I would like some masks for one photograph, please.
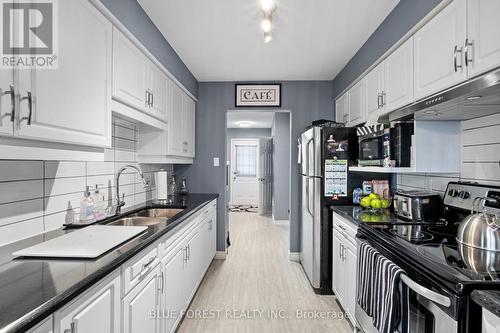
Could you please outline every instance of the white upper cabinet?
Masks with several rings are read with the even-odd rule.
[[[184,138],[183,151],[184,155],[188,157],[195,157],[195,111],[196,105],[194,101],[188,96],[184,93],[183,108],[183,134]]]
[[[16,71],[15,78],[16,93],[20,94],[19,108],[16,112],[15,134],[19,137],[91,146],[111,146],[111,113],[110,109],[112,77],[112,24],[87,0],[75,0],[73,1],[60,1],[58,7],[59,15],[59,40],[58,68],[53,70],[36,69]],[[4,103],[5,96],[2,96],[2,110]]]
[[[15,97],[13,85],[14,83],[14,77],[13,79],[14,70],[0,69],[0,134],[11,135],[13,134],[13,118],[12,118],[14,103],[15,105]]]
[[[348,93],[343,94],[343,95],[336,99],[335,110],[335,121],[341,123],[347,124],[349,122],[348,105]]]
[[[468,30],[465,48],[464,55],[469,77],[471,77],[494,68],[500,66],[500,21],[498,18],[500,11],[500,0],[468,0],[467,11],[467,18]]]
[[[125,36],[119,30],[114,27],[113,34],[113,98],[127,105],[140,110],[145,110],[147,106],[147,86],[148,84],[147,79],[148,61],[144,54]]]
[[[168,144],[167,153],[168,155],[183,156],[184,154],[184,149],[183,124],[182,122],[184,117],[183,98],[183,93],[179,87],[172,82],[170,85],[171,106],[168,110]]]
[[[412,102],[413,102],[413,37],[411,37],[389,56],[385,61],[385,88],[383,96],[384,113],[395,110]]]
[[[414,96],[416,100],[449,87],[463,81],[467,78],[467,73],[464,62],[463,53],[463,44],[466,37],[466,4],[465,0],[454,0],[445,8],[420,29],[414,36],[414,73],[415,77],[414,88]]]
[[[366,100],[366,114],[367,118],[373,115],[378,113],[379,110],[383,109],[384,105],[385,83],[385,64],[386,63],[382,62],[365,76],[364,80],[365,82],[366,92],[365,96]]]
[[[150,64],[148,72],[149,90],[149,111],[148,111],[151,115],[164,121],[168,120],[167,119],[167,85],[169,80],[163,72],[157,67],[152,64]]]
[[[366,101],[365,96],[365,80],[361,80],[348,91],[349,112],[349,120],[348,124],[351,126],[355,126],[360,124],[364,122],[365,120]]]

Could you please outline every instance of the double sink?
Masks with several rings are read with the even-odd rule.
[[[142,210],[136,213],[131,214],[125,217],[109,223],[106,225],[127,226],[152,226],[160,224],[165,224],[170,219],[180,213],[185,209],[182,208],[151,208]]]

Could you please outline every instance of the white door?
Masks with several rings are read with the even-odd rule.
[[[377,114],[379,110],[383,108],[383,94],[385,90],[385,63],[383,62],[368,73],[364,79],[366,91],[365,97],[366,101],[366,114],[367,118],[372,117]]]
[[[152,319],[150,315],[151,311],[158,309],[160,295],[159,291],[161,271],[161,265],[156,265],[147,276],[124,297],[122,303],[122,333],[156,333],[158,324],[156,320]]]
[[[147,71],[149,62],[143,53],[126,37],[116,28],[113,30],[113,98],[123,103],[140,110],[145,110],[147,106]]]
[[[186,252],[184,248],[179,248],[173,256],[167,255],[161,264],[164,278],[164,283],[162,287],[161,308],[166,311],[169,311],[169,315],[165,318],[161,319],[161,332],[167,333],[174,332],[177,325],[182,317],[181,314],[184,309],[185,311],[185,285],[186,277],[184,271]]]
[[[259,187],[257,174],[258,164],[258,139],[233,139],[231,142],[231,176],[231,205],[257,205],[258,203]]]
[[[415,77],[414,86],[414,94],[415,100],[417,100],[461,82],[465,80],[467,75],[465,68],[463,54],[463,44],[466,37],[466,0],[454,0],[445,8],[418,31],[414,36],[414,73]]]
[[[150,114],[155,117],[165,121],[167,120],[167,84],[168,80],[164,73],[157,67],[150,62],[148,74],[149,79],[150,99],[149,103],[150,105],[146,112]]]
[[[353,126],[361,123],[364,121],[365,113],[365,83],[363,79],[354,86],[348,91],[349,97],[348,99],[349,103],[349,125]]]
[[[413,37],[411,37],[389,56],[385,61],[385,83],[386,87],[385,91],[385,95],[383,99],[384,107],[383,113],[387,113],[403,106],[409,104],[413,101]]]
[[[13,124],[14,124],[12,115],[15,102],[15,95],[13,86],[14,82],[13,81],[14,71],[11,69],[0,69],[0,134],[13,135]]]
[[[465,48],[466,64],[469,76],[471,77],[494,68],[500,66],[500,21],[497,16],[500,12],[500,1],[496,0],[469,0],[467,9],[468,35],[467,44]]]
[[[116,276],[113,280],[100,289],[90,295],[85,295],[74,303],[61,310],[56,312],[54,317],[55,329],[56,332],[92,332],[115,333],[121,332],[120,327],[120,276]]]
[[[258,169],[259,191],[259,204],[258,202],[259,214],[262,215],[267,214],[271,212],[272,208],[272,162],[273,140],[270,138],[259,138],[259,162]]]
[[[16,132],[20,137],[94,146],[111,146],[111,123],[112,47],[112,24],[87,0],[76,0],[58,2],[59,18],[59,43],[58,68],[53,70],[36,69],[18,71],[17,85],[21,96]]]
[[[347,124],[349,122],[348,105],[348,93],[345,93],[336,100],[336,106],[335,113],[336,111],[335,118],[336,122]]]

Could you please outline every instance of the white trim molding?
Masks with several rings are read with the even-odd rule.
[[[281,225],[288,226],[290,221],[288,220],[283,219],[283,220],[278,219],[274,219],[274,216],[273,218],[273,223],[276,225]]]
[[[216,251],[216,253],[214,259],[217,260],[225,260],[227,257],[227,252],[225,251]]]
[[[300,252],[289,252],[289,260],[293,262],[300,262]]]

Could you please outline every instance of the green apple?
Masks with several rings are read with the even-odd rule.
[[[379,199],[372,199],[371,202],[371,207],[374,208],[378,209],[382,207],[382,201]]]

